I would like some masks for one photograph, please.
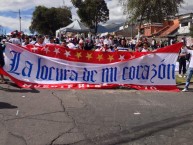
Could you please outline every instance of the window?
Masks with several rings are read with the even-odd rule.
[[[185,23],[181,23],[181,27],[188,26],[188,22],[183,22]]]

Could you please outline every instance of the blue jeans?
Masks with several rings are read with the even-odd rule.
[[[189,68],[188,69],[187,76],[185,88],[187,88],[188,89],[190,82],[191,79],[193,74],[193,68],[191,67]]]

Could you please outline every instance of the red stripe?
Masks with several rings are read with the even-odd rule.
[[[32,88],[41,89],[39,88],[46,89],[50,88],[55,89],[110,89],[122,87],[128,88],[132,88],[137,90],[150,91],[165,91],[178,92],[180,91],[179,88],[178,89],[176,85],[162,85],[146,86],[134,84],[123,84],[125,85],[117,84],[110,84],[106,85],[94,84],[78,83],[68,84],[70,83],[60,84],[41,84],[25,82],[17,79],[13,77],[6,72],[2,69],[0,67],[1,72],[5,75],[9,77],[10,79],[20,87],[23,88]],[[81,86],[83,87],[78,87]]]
[[[36,47],[37,49],[38,50],[34,52],[33,47],[34,49],[34,45],[28,45],[25,47],[21,47],[31,52],[46,56],[54,58],[57,58],[69,61],[79,62],[101,64],[105,64],[118,62],[132,60],[130,59],[135,59],[148,54],[157,53],[178,53],[181,47],[182,47],[182,43],[178,43],[173,45],[172,45],[158,49],[152,52],[109,52],[98,52],[90,50],[91,51],[81,50],[74,50],[62,47],[63,46],[49,44],[44,47]],[[59,50],[60,54],[57,54],[54,52],[55,48]],[[64,54],[67,52],[71,53],[70,54],[70,56],[66,57]],[[49,50],[49,52],[47,54],[45,50],[47,47]],[[121,55],[122,56],[124,56],[124,60],[120,60]],[[14,44],[9,44],[12,45]]]

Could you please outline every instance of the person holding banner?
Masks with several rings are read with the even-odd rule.
[[[123,38],[120,40],[120,44],[121,45],[117,46],[117,51],[128,51],[129,46],[126,44],[126,40],[127,39]]]
[[[182,91],[185,92],[187,92],[189,87],[191,78],[192,78],[193,72],[193,50],[191,49],[192,50],[187,49],[187,52],[190,53],[190,61],[188,70],[186,82],[185,87]],[[193,46],[192,47],[193,49]]]
[[[1,68],[5,65],[4,58],[4,54],[3,53],[5,48],[1,46],[3,45],[0,43],[0,72],[1,82],[0,83],[6,83],[6,82],[2,73],[1,72]]]
[[[11,37],[12,37],[9,41],[9,42],[17,45],[21,45],[22,44],[21,39],[21,33],[16,30],[12,32],[11,33]]]
[[[95,50],[95,51],[106,52],[112,52],[112,51],[108,46],[108,41],[106,40],[104,41],[102,46],[96,49]]]
[[[143,47],[141,51],[142,52],[146,52],[150,51],[148,48],[148,43],[144,43],[143,46]]]
[[[26,45],[30,44],[30,41],[28,36],[25,36],[24,43],[23,41],[22,46],[26,46]]]
[[[41,35],[40,35],[36,38],[38,38],[37,42],[33,45],[43,47],[47,44],[44,43],[44,37]]]
[[[84,42],[81,38],[78,44],[78,49],[83,50],[84,50]]]

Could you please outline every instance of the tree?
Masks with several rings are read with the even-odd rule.
[[[31,25],[29,28],[31,32],[37,31],[38,33],[43,34],[54,35],[56,30],[62,27],[66,26],[72,22],[71,19],[72,17],[70,9],[67,7],[56,8],[52,7],[53,8],[47,8],[43,6],[37,6],[34,11],[33,14]]]
[[[94,29],[94,32],[97,33],[98,24],[101,22],[104,23],[108,20],[109,20],[109,10],[105,1],[106,0],[75,0],[71,0],[73,4],[77,9],[78,7],[77,13],[82,22],[86,24],[90,29]]]
[[[140,19],[145,20],[151,22],[162,22],[163,19],[173,16],[178,13],[178,9],[184,1],[184,0],[146,0],[120,0],[121,3],[124,3],[123,7],[124,7],[127,13],[135,20]]]
[[[171,18],[171,16],[176,16],[174,15],[178,13],[179,8],[184,1],[185,0],[120,0],[120,3],[122,3],[125,11],[131,18],[132,21],[139,21],[139,28],[140,28],[143,21],[150,22],[156,22],[161,23],[164,19]]]

